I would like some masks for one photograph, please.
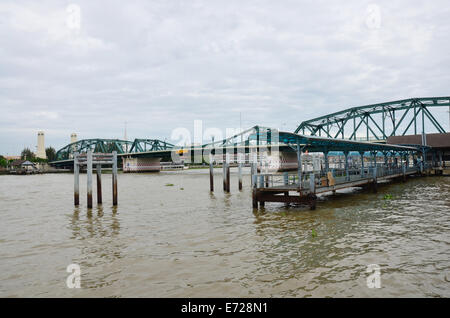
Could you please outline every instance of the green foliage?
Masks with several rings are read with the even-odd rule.
[[[54,161],[56,158],[56,150],[52,147],[47,147],[45,150],[48,162],[49,161]]]
[[[36,157],[31,160],[29,160],[35,163],[46,163],[49,161],[46,159]]]
[[[313,238],[317,237],[317,233],[314,228],[313,230],[312,228],[312,232],[311,233]]]
[[[384,199],[385,200],[390,200],[394,197],[390,194],[385,194]]]
[[[8,162],[4,157],[0,155],[0,166],[3,167],[7,167],[8,163]]]
[[[169,187],[170,186],[174,186],[174,184],[170,183],[166,183],[168,184],[164,185]]]
[[[27,160],[31,161],[35,159],[35,154],[28,148],[24,148],[21,153],[21,159],[23,160]]]

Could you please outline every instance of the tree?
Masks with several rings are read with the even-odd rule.
[[[8,163],[8,162],[1,154],[0,157],[0,166],[3,167],[7,167]]]
[[[35,154],[28,148],[24,148],[22,152],[21,153],[21,159],[24,160],[34,160],[35,156]]]
[[[49,147],[45,149],[47,160],[50,162],[55,160],[56,158],[56,152],[54,148],[53,147]]]

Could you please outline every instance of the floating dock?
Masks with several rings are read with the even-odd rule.
[[[423,161],[428,147],[424,146],[417,147],[385,144],[300,135],[293,133],[279,132],[279,142],[290,146],[297,151],[297,171],[293,173],[284,172],[264,173],[264,163],[255,161],[252,171],[252,197],[253,207],[264,206],[265,202],[278,202],[310,205],[310,209],[315,209],[318,194],[354,187],[372,186],[376,192],[377,183],[393,179],[405,180],[409,175],[430,173],[434,171],[437,175],[442,169],[442,161],[434,165]],[[324,156],[324,167],[317,171],[309,173],[302,172],[302,154],[305,150],[311,153],[322,152]],[[344,169],[329,169],[329,152],[339,152],[345,154]],[[361,158],[359,167],[350,167],[349,156],[357,154]]]

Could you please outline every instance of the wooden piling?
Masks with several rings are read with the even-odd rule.
[[[113,202],[113,206],[116,206],[117,204],[118,191],[117,190],[117,169],[118,171],[117,162],[117,151],[113,151],[113,155],[112,174],[112,186]]]
[[[210,156],[209,170],[210,176],[210,191],[213,192],[214,192],[214,176],[213,169],[214,171],[212,156]]]
[[[230,165],[227,161],[226,168],[226,192],[229,193],[230,193]]]
[[[88,208],[92,208],[92,150],[88,150],[87,155],[87,206]]]
[[[78,152],[74,153],[74,205],[77,206],[79,205],[79,173],[78,156]]]
[[[97,186],[97,202],[98,204],[102,204],[102,190],[101,173],[101,164],[97,164],[96,167]]]
[[[238,186],[239,190],[242,190],[242,161],[240,160],[238,164],[238,177],[239,181],[238,182]]]
[[[257,193],[256,187],[253,187],[252,190],[252,207],[255,209],[259,208],[258,207],[258,202],[256,193]],[[255,178],[257,177],[255,176],[254,176]]]
[[[225,193],[227,189],[226,182],[226,163],[227,165],[226,161],[226,157],[224,153],[223,160],[223,189]]]

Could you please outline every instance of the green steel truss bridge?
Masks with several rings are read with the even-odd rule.
[[[295,131],[304,135],[319,136],[344,139],[373,141],[382,142],[391,136],[417,135],[423,132],[428,133],[435,131],[439,133],[445,133],[445,130],[430,110],[436,107],[450,106],[450,97],[429,97],[427,98],[414,98],[370,105],[354,107],[341,111],[319,117],[302,122]]]
[[[381,152],[396,151],[395,145],[387,145],[381,148],[373,144],[368,146],[367,141],[385,142],[389,136],[402,136],[408,134],[414,134],[429,133],[433,130],[445,134],[445,130],[430,110],[435,107],[450,107],[450,97],[430,97],[428,98],[414,98],[391,102],[355,107],[302,122],[294,132],[301,135],[304,145],[309,145],[310,151],[334,151],[338,149],[353,151],[377,151]],[[162,157],[167,159],[171,157],[171,152],[175,150],[187,150],[193,153],[207,149],[214,153],[219,149],[224,152],[230,151],[235,153],[243,148],[245,153],[265,147],[279,146],[279,149],[283,151],[292,149],[292,145],[281,137],[278,130],[260,126],[255,126],[227,138],[196,146],[176,146],[168,142],[155,139],[137,139],[130,141],[115,139],[85,139],[67,145],[56,152],[56,159],[52,164],[64,166],[71,163],[75,152],[83,153],[90,149],[96,153],[110,153],[116,150],[119,157]],[[342,139],[349,141],[342,143],[337,140]],[[355,145],[355,140],[362,143]],[[360,131],[364,130],[362,138]]]
[[[113,151],[117,151],[118,155],[122,155],[127,153],[131,154],[135,153],[159,151],[172,149],[174,145],[165,141],[153,139],[135,139],[133,142],[124,140],[114,139],[85,139],[70,144],[57,151],[55,161],[61,161],[72,160],[74,152],[83,153],[91,150],[95,153],[110,153]]]

